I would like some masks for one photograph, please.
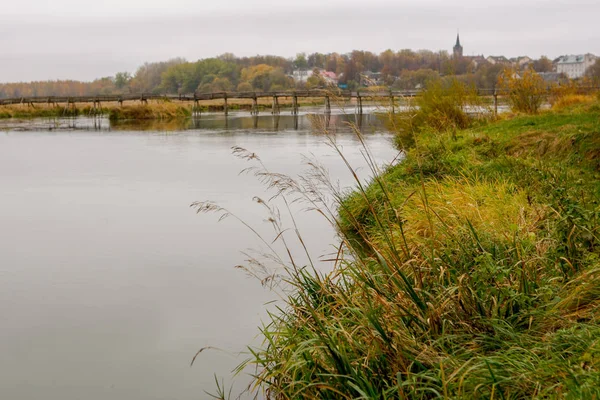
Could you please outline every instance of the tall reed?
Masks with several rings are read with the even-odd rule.
[[[270,252],[249,268],[271,285],[283,288],[283,299],[261,330],[263,346],[249,349],[250,357],[238,370],[252,365],[256,371],[253,389],[272,399],[324,398],[357,399],[417,399],[450,398],[461,399],[600,398],[600,188],[596,156],[600,153],[600,141],[594,133],[600,130],[600,108],[591,106],[577,111],[502,121],[484,127],[456,132],[421,131],[398,165],[379,168],[358,126],[352,125],[371,176],[368,183],[361,179],[323,120],[316,118],[314,124],[354,177],[354,192],[347,193],[332,182],[325,168],[312,160],[309,175],[296,179],[269,171],[256,154],[236,147],[234,154],[254,163],[250,170],[275,193],[272,201],[256,200],[266,208],[274,239],[259,236]],[[328,220],[339,232],[340,243],[331,272],[322,273],[315,266],[292,216],[292,229],[283,227],[275,198],[286,204],[299,201]],[[289,250],[294,240],[306,251],[308,263],[300,265]],[[228,212],[210,203],[194,203],[197,212]],[[282,242],[285,256],[279,255],[271,243]],[[276,274],[270,273],[266,261],[280,266]],[[525,138],[538,137],[538,141],[521,142]],[[548,145],[552,140],[563,145],[554,147]]]

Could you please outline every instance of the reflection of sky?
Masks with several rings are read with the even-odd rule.
[[[188,206],[194,200],[215,200],[258,228],[270,241],[273,236],[260,206],[252,202],[253,196],[269,197],[254,177],[238,173],[249,164],[230,155],[232,145],[256,151],[270,170],[295,175],[304,170],[303,155],[314,154],[344,186],[350,184],[350,175],[321,137],[304,130],[271,131],[261,128],[248,130],[201,129],[168,133],[117,131],[0,132],[0,227],[0,314],[3,320],[0,335],[0,398],[61,400],[74,398],[97,399],[202,399],[204,389],[213,389],[213,372],[226,377],[239,360],[221,352],[204,352],[193,368],[189,368],[190,359],[201,346],[212,345],[235,353],[252,341],[271,294],[233,266],[245,262],[239,251],[260,245],[256,238],[232,219],[218,223],[215,215],[196,215]],[[295,211],[296,219],[314,258],[332,251],[333,232],[316,213]],[[392,159],[395,154],[387,135],[379,134],[367,136],[374,154],[383,161]],[[338,135],[338,141],[353,165],[361,166],[360,150],[350,133]],[[360,172],[365,179],[368,174],[364,167]]]

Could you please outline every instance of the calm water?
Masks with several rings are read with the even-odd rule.
[[[237,174],[249,164],[231,156],[231,146],[241,146],[258,153],[270,170],[296,175],[306,169],[301,156],[314,154],[344,186],[352,179],[320,135],[313,134],[308,118],[232,115],[227,120],[215,115],[182,125],[160,124],[110,126],[106,120],[37,121],[26,125],[6,125],[0,136],[0,399],[70,399],[199,399],[214,388],[214,372],[231,384],[231,370],[245,357],[236,355],[248,344],[257,343],[257,328],[265,315],[265,305],[274,295],[234,266],[244,262],[243,250],[260,246],[255,237],[231,218],[219,223],[215,215],[196,215],[188,205],[195,200],[214,200],[266,233],[270,232],[262,208],[252,201],[253,196],[269,197],[262,185],[251,176]],[[334,233],[317,215],[297,211],[301,228],[314,256],[328,253],[335,242]],[[364,115],[362,123],[372,150],[383,163],[396,156],[388,137],[369,115]],[[340,123],[348,117],[333,115],[328,124],[337,131],[345,152],[354,165],[361,165],[360,149],[354,136]],[[223,350],[202,352],[193,368],[189,362],[198,349],[210,345]],[[239,393],[248,379],[241,379],[233,393]]]

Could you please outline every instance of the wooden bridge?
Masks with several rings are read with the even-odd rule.
[[[0,99],[0,106],[21,104],[33,106],[35,104],[51,104],[56,105],[63,104],[67,106],[79,103],[91,103],[94,108],[100,107],[102,103],[117,102],[122,106],[124,102],[139,102],[146,105],[149,100],[191,102],[199,109],[199,102],[210,100],[223,100],[223,109],[226,115],[228,111],[228,100],[235,99],[247,99],[252,101],[251,114],[259,114],[258,100],[266,98],[272,99],[272,114],[280,114],[279,98],[292,99],[291,109],[292,114],[298,114],[299,106],[298,98],[323,98],[325,106],[325,112],[331,112],[331,102],[344,100],[355,101],[357,112],[362,113],[364,100],[389,100],[389,104],[393,109],[396,98],[409,98],[417,96],[420,92],[415,90],[405,91],[371,91],[367,90],[359,91],[327,90],[304,90],[299,91],[255,92],[226,92],[196,93],[183,95],[143,94],[104,95],[92,96],[44,96]],[[493,95],[493,90],[480,90],[480,95]]]
[[[223,100],[223,113],[228,114],[228,99],[247,99],[252,100],[251,114],[255,115],[259,113],[258,99],[272,98],[272,114],[280,114],[280,108],[279,99],[284,98],[292,100],[291,109],[293,115],[298,114],[299,106],[298,98],[323,98],[325,106],[325,112],[331,112],[331,102],[345,100],[354,101],[358,113],[363,114],[363,100],[389,100],[390,107],[393,112],[395,105],[395,99],[404,98],[411,98],[419,95],[421,90],[392,91],[371,91],[367,89],[356,91],[351,91],[335,89],[329,90],[320,89],[312,90],[265,92],[223,92],[197,93],[182,95],[148,94],[144,93],[138,94],[105,95],[91,96],[75,96],[25,97],[0,99],[0,106],[20,104],[33,106],[35,104],[64,104],[68,107],[77,103],[92,103],[94,108],[101,107],[101,103],[116,102],[122,106],[124,102],[139,102],[146,105],[149,100],[168,101],[193,102],[195,110],[199,110],[199,102],[210,100]],[[498,96],[506,94],[498,92],[494,89],[477,89],[477,95],[482,96],[493,96],[496,109],[498,104]],[[598,91],[599,87],[583,87],[581,92],[586,93]]]

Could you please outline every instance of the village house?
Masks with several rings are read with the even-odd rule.
[[[517,68],[522,69],[533,63],[533,61],[530,57],[526,56],[521,56],[519,57],[511,58],[509,61],[511,62],[513,66]]]
[[[334,72],[319,68],[308,70],[293,70],[291,77],[297,82],[306,83],[308,79],[313,75],[315,70],[317,70],[320,76],[324,79],[327,84],[337,85],[338,81],[338,77]]]
[[[571,79],[575,79],[580,78],[584,76],[588,68],[593,65],[598,58],[594,55],[589,53],[584,55],[567,55],[559,57],[556,63],[556,73],[563,73]]]
[[[491,64],[494,65],[498,64],[499,65],[504,65],[508,66],[511,65],[511,61],[504,56],[489,56],[485,59]]]

